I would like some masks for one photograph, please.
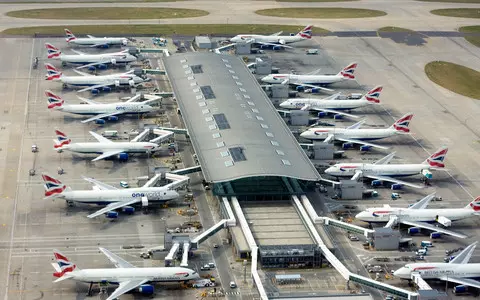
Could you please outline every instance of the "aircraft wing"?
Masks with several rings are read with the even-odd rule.
[[[334,90],[327,88],[315,85],[302,83],[289,82],[289,84],[305,87],[314,88],[329,92],[334,92]]]
[[[377,144],[367,142],[360,140],[355,139],[351,139],[335,137],[335,139],[340,141],[353,143],[363,145],[369,146],[381,149],[389,149],[389,147],[382,146]]]
[[[82,177],[82,178],[95,186],[99,189],[102,190],[117,190],[119,189],[115,187],[105,183],[99,181],[95,179],[83,176]]]
[[[94,101],[93,100],[78,96],[76,97],[78,98],[84,102],[85,102],[91,105],[96,105],[101,104],[101,103]]]
[[[468,246],[461,252],[457,255],[456,255],[454,259],[453,259],[448,263],[455,264],[467,264],[472,256],[478,242],[474,242],[474,243]]]
[[[83,72],[79,71],[75,69],[73,69],[73,71],[80,75],[85,76],[91,76],[93,75]]]
[[[96,120],[101,119],[107,117],[118,115],[124,113],[120,111],[116,111],[112,113],[99,114],[90,118],[86,119],[81,121],[81,123],[87,123]]]
[[[343,93],[339,92],[337,93],[336,93],[323,99],[324,100],[336,100],[337,98],[338,97]]]
[[[396,153],[397,152],[393,152],[384,157],[376,161],[375,162],[374,164],[376,165],[387,164],[392,160]]]
[[[444,280],[450,282],[459,283],[457,284],[465,285],[477,288],[480,288],[480,282],[476,280],[465,278],[454,277],[446,276],[441,276],[443,277],[439,277],[439,279]]]
[[[90,131],[89,132],[90,134],[101,143],[115,143],[110,140],[94,132]]]
[[[102,84],[90,86],[86,88],[78,90],[77,92],[79,93],[81,92],[93,90],[93,89],[97,89],[114,85],[115,83],[113,82],[108,83]],[[73,70],[78,72],[80,72],[77,70]]]
[[[103,208],[87,216],[89,218],[94,218],[98,216],[102,215],[110,211],[121,208],[127,206],[135,204],[141,201],[141,197],[137,197],[130,200],[126,201],[115,202],[111,203]]]
[[[128,262],[117,255],[104,248],[100,247],[99,246],[99,250],[102,251],[105,256],[114,264],[116,268],[136,268],[136,267]]]
[[[96,38],[92,35],[86,35],[87,37],[91,39],[94,38]]]
[[[96,161],[104,159],[112,156],[115,155],[119,154],[125,151],[124,149],[119,149],[117,150],[113,150],[105,152],[99,156],[92,160],[92,161]]]
[[[370,175],[363,175],[366,177],[373,179],[390,182],[403,185],[409,186],[415,188],[423,188],[423,186],[417,185],[407,182],[394,178],[388,176]]]
[[[278,36],[282,34],[283,32],[284,31],[279,31],[279,32],[271,34],[270,36]]]
[[[317,111],[321,111],[329,113],[343,115],[352,118],[359,118],[359,116],[354,115],[346,113],[343,112],[330,109],[319,108],[314,106],[309,106],[308,109]]]
[[[365,123],[366,120],[364,120],[366,119],[362,120],[346,128],[347,129],[359,129],[363,123]]]
[[[70,49],[71,51],[79,55],[84,55],[86,54],[82,52],[74,49]]]
[[[407,208],[410,209],[423,209],[427,207],[431,200],[435,197],[436,193],[431,193],[433,194],[428,195],[419,201],[415,203],[409,207]]]
[[[288,48],[293,49],[293,47],[282,44],[271,43],[255,41],[256,44],[259,44],[264,45],[277,47]]]
[[[109,60],[103,60],[101,61],[100,61],[88,64],[82,65],[78,67],[76,67],[77,71],[79,69],[87,68],[91,66],[96,66],[102,64],[107,64],[112,62]]]
[[[106,300],[111,300],[116,299],[120,296],[139,286],[148,282],[148,280],[146,279],[133,279],[135,280],[131,280],[120,282],[118,287],[114,290]]]
[[[436,232],[438,232],[452,236],[460,238],[465,238],[468,236],[448,230],[447,230],[441,227],[439,227],[423,222],[417,222],[406,220],[402,220],[401,218],[397,221],[399,222],[408,225],[421,228],[427,229]]]

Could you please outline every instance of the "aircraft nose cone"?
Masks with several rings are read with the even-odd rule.
[[[288,108],[289,104],[287,101],[285,101],[279,104],[279,106],[283,108]]]
[[[301,133],[300,136],[301,137],[305,138],[309,136],[309,132],[307,131],[305,131]]]
[[[324,171],[326,174],[331,174],[333,171],[334,170],[333,167],[330,167],[328,168]]]
[[[409,273],[407,269],[404,267],[401,268],[393,272],[393,274],[395,277],[404,278],[408,278],[408,273]]]

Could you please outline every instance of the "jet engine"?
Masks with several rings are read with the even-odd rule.
[[[102,88],[103,91],[108,93],[109,92],[113,89],[109,86],[106,86]]]
[[[369,151],[372,147],[373,146],[363,145],[361,146],[360,147],[360,151],[363,152]]]
[[[106,217],[111,219],[115,219],[118,218],[118,212],[112,211],[110,211],[106,213]]]
[[[147,284],[143,284],[145,285],[141,285],[138,289],[139,292],[143,294],[147,294],[150,295],[154,293],[154,286]]]
[[[105,120],[103,119],[99,119],[95,120],[95,123],[99,125],[104,125],[105,124]]]
[[[118,121],[119,118],[116,116],[109,116],[108,119],[108,121]]]
[[[129,214],[133,214],[135,212],[135,208],[131,206],[126,206],[122,208],[122,211],[125,213]]]
[[[416,227],[412,227],[408,229],[408,234],[415,234],[420,232],[420,228]]]
[[[121,161],[128,161],[128,153],[123,152],[123,153],[118,154],[118,159]]]

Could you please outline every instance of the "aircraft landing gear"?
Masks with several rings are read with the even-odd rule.
[[[89,286],[89,288],[87,292],[87,296],[89,297],[93,296],[92,290],[93,288],[93,283],[90,283]]]
[[[67,84],[63,83],[62,86],[63,89],[66,89],[67,88]]]

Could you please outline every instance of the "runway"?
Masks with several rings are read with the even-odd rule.
[[[429,10],[445,8],[480,8],[480,4],[423,2],[411,0],[394,0],[390,1],[376,0],[367,0],[347,2],[315,3],[300,3],[265,1],[222,1],[203,0],[195,1],[136,3],[43,3],[14,4],[0,5],[0,30],[12,27],[60,25],[82,25],[86,22],[82,20],[48,20],[11,18],[5,15],[8,11],[41,8],[110,7],[114,6],[121,7],[156,7],[202,9],[210,12],[208,16],[194,18],[151,20],[89,20],[89,24],[270,24],[301,25],[312,24],[332,31],[373,30],[386,26],[392,26],[403,27],[414,30],[433,31],[447,31],[456,30],[462,26],[475,25],[479,22],[475,19],[444,17],[430,14]],[[346,19],[295,19],[261,16],[254,13],[255,10],[273,8],[288,8],[291,7],[334,7],[376,9],[388,12],[387,16],[372,18]]]

